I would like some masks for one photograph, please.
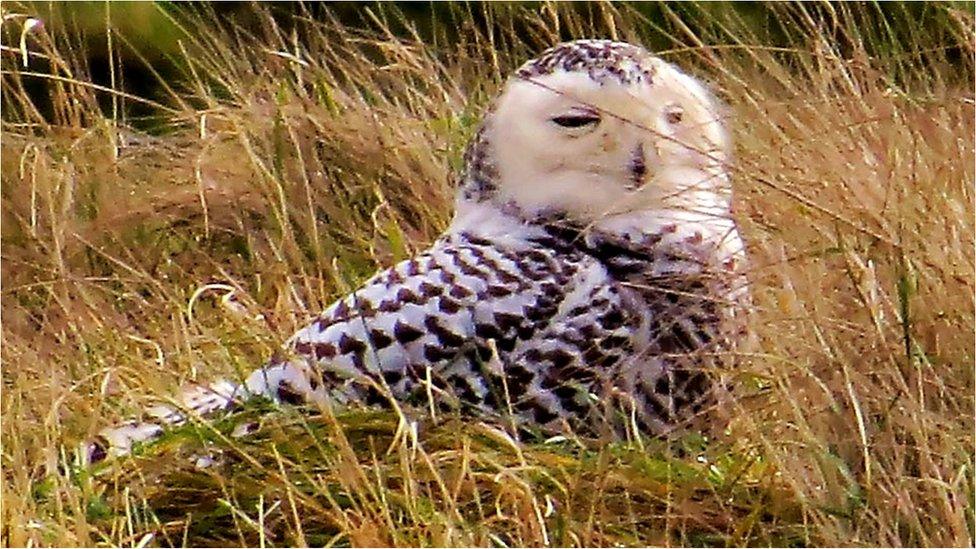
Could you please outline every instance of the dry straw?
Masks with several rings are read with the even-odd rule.
[[[193,545],[232,544],[449,545],[776,544],[973,546],[974,123],[972,12],[964,4],[925,5],[777,4],[766,7],[759,26],[736,9],[699,5],[641,7],[615,4],[461,5],[442,9],[433,30],[413,33],[396,8],[373,6],[358,27],[300,5],[289,18],[273,18],[270,6],[247,7],[252,24],[243,28],[198,6],[167,14],[181,31],[183,76],[161,79],[153,100],[124,92],[126,73],[113,70],[113,86],[92,84],[81,45],[68,26],[23,26],[32,6],[3,6],[2,271],[2,541],[4,545]],[[450,217],[449,173],[481,110],[510,69],[542,47],[572,37],[608,37],[647,43],[667,59],[706,79],[726,104],[735,139],[735,211],[751,255],[755,344],[741,359],[727,425],[667,443],[650,439],[595,446],[584,441],[519,442],[496,427],[446,418],[413,426],[395,412],[270,412],[258,403],[240,413],[261,424],[254,437],[232,439],[230,422],[185,427],[124,461],[93,471],[76,467],[73,445],[185,382],[245,372],[264,361],[293,329],[376,270],[429,244]],[[149,121],[130,118],[137,108],[155,117],[156,133],[134,131]],[[214,455],[218,465],[196,471],[190,457]],[[123,33],[112,33],[111,50],[134,49]],[[775,41],[762,31],[763,24],[781,29]],[[915,13],[925,24],[905,23]]]

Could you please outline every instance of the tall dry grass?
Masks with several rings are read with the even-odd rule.
[[[133,130],[127,107],[148,100],[92,86],[74,36],[53,28],[31,34],[27,69],[15,40],[29,6],[4,5],[2,203],[2,545],[136,545],[299,544],[380,545],[972,545],[974,541],[974,123],[972,10],[964,4],[932,4],[939,25],[896,32],[863,5],[777,5],[772,10],[788,44],[770,45],[731,10],[708,6],[658,7],[663,19],[649,19],[628,5],[454,6],[446,23],[456,34],[404,35],[395,8],[375,8],[368,28],[353,28],[300,8],[286,27],[262,6],[252,8],[259,25],[245,32],[202,8],[173,15],[185,32],[185,77],[161,83],[169,96],[146,106],[165,130],[152,135]],[[241,413],[265,418],[254,438],[231,440],[223,423],[181,429],[136,456],[92,471],[77,466],[73,445],[185,382],[244,372],[260,364],[294,329],[377,269],[422,249],[448,223],[451,201],[448,175],[482,108],[513,67],[545,46],[569,37],[609,37],[639,42],[653,33],[660,55],[708,81],[726,104],[736,146],[736,212],[750,255],[755,340],[739,371],[727,430],[666,443],[647,439],[594,447],[567,441],[521,443],[488,426],[450,419],[402,433],[392,413],[358,411],[332,415],[269,412],[259,403]],[[51,113],[43,115],[25,88],[40,78],[50,92]],[[190,459],[203,451],[219,456],[219,465],[196,471]]]

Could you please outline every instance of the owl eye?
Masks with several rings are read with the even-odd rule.
[[[558,116],[551,119],[552,122],[562,127],[569,128],[579,128],[594,125],[600,121],[600,117],[594,114],[586,113],[581,113],[579,114],[573,114]]]
[[[665,113],[665,118],[669,124],[677,124],[681,122],[683,118],[683,110],[679,107],[674,106]]]

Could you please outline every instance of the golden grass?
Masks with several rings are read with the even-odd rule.
[[[866,23],[871,7],[780,5],[772,9],[789,45],[770,47],[728,8],[658,6],[664,21],[645,18],[631,5],[451,7],[456,37],[396,35],[397,11],[379,7],[367,31],[299,12],[292,33],[259,6],[252,11],[259,24],[250,36],[204,11],[175,21],[185,29],[186,74],[154,108],[167,131],[154,136],[132,131],[121,113],[136,99],[92,88],[71,37],[51,29],[32,36],[32,69],[19,66],[20,52],[3,51],[2,224],[2,545],[216,545],[225,544],[454,545],[972,545],[974,541],[974,171],[973,18],[968,5],[931,5],[942,25],[901,32]],[[749,249],[755,309],[750,321],[756,338],[739,371],[727,429],[667,443],[647,439],[594,448],[569,441],[520,444],[488,426],[452,419],[422,425],[418,437],[399,431],[394,413],[354,411],[331,415],[268,411],[258,402],[242,413],[266,418],[254,438],[230,441],[226,425],[185,427],[129,459],[89,471],[73,465],[74,445],[184,382],[248,371],[325,305],[373,272],[426,246],[448,222],[451,198],[448,176],[485,103],[516,64],[562,37],[606,36],[639,42],[652,33],[662,56],[707,79],[726,104],[736,146],[736,213]],[[42,118],[23,88],[40,77],[50,88],[54,114]],[[219,465],[198,472],[187,458],[205,450],[220,456]],[[4,21],[7,42],[21,18]],[[97,103],[100,97],[113,103],[107,116]]]

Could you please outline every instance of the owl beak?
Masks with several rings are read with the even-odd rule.
[[[627,190],[638,190],[645,184],[646,180],[647,168],[646,157],[643,142],[638,142],[632,150],[628,168],[630,176],[630,181],[627,186]]]

